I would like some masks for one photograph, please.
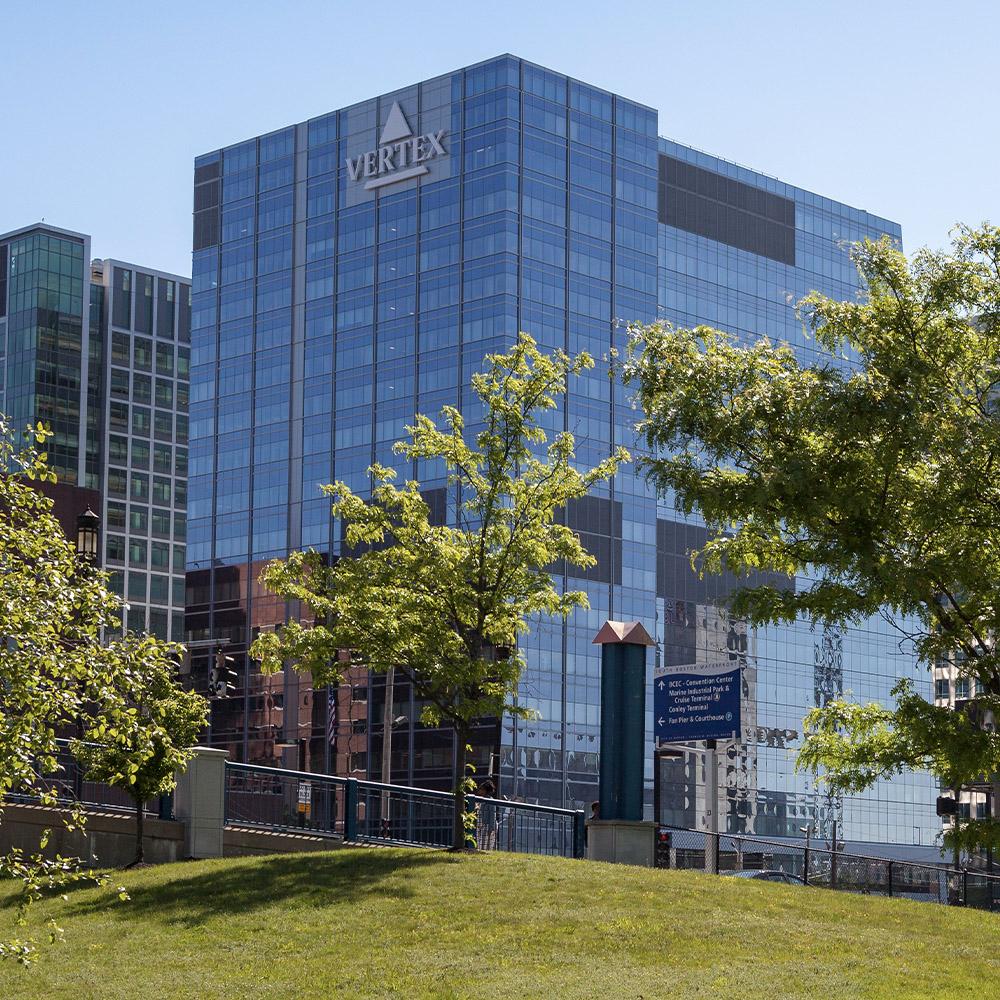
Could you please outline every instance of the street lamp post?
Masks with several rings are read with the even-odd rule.
[[[83,561],[92,566],[97,564],[99,548],[99,530],[100,520],[98,515],[88,506],[86,510],[77,517],[76,553]]]
[[[77,517],[75,547],[77,555],[82,564],[88,567],[94,567],[98,564],[99,544],[99,532],[100,518],[88,505],[87,509]],[[74,767],[74,796],[78,804],[83,799],[83,771],[78,761]],[[85,735],[82,707],[77,719],[77,738],[82,741]]]

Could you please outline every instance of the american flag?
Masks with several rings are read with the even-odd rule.
[[[331,747],[335,745],[337,732],[337,688],[328,684],[327,691],[327,739],[328,743]]]

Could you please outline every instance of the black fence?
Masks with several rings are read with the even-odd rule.
[[[14,790],[6,796],[6,801],[35,803],[43,800],[56,806],[68,808],[78,805],[91,810],[135,814],[135,802],[126,789],[90,778],[85,767],[73,752],[70,740],[59,739],[55,771],[37,772],[34,786]],[[144,814],[165,819],[173,819],[173,800],[170,794],[155,797],[144,804]]]
[[[861,855],[832,850],[825,846],[731,834],[712,834],[680,828],[660,827],[669,837],[663,840],[670,846],[658,852],[662,864],[683,869],[714,870],[723,875],[739,872],[766,872],[783,873],[808,885],[860,894],[899,897],[935,903],[967,906],[990,910],[1000,910],[1000,876],[980,871],[890,858]]]
[[[227,762],[225,784],[225,812],[227,824],[287,832],[301,832],[339,837],[347,840],[446,848],[453,843],[454,799],[450,793],[406,786]],[[584,812],[470,795],[467,802],[476,822],[470,836],[480,850],[583,857]]]
[[[580,858],[584,856],[584,812],[511,801],[469,796],[476,815],[476,840],[480,849]]]

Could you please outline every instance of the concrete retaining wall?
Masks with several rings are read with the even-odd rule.
[[[178,776],[174,799],[176,819],[168,821],[146,817],[144,825],[144,856],[147,863],[162,863],[191,858],[225,857],[328,850],[342,846],[339,841],[324,837],[225,826],[225,762],[228,756],[225,751],[198,747],[184,772]],[[44,829],[52,831],[45,854],[81,858],[85,864],[102,867],[123,867],[135,858],[135,816],[122,813],[88,811],[85,829],[69,831],[64,826],[66,815],[62,810],[36,805],[6,804],[0,812],[0,855],[17,846],[27,854],[36,853]]]
[[[336,849],[342,846],[342,842],[333,838],[275,832],[237,827],[226,827],[223,836],[225,857],[245,856],[310,851],[320,851]]]
[[[135,817],[125,814],[88,812],[84,830],[67,830],[64,824],[67,813],[61,810],[43,806],[6,803],[0,816],[0,854],[5,854],[13,847],[19,847],[27,854],[37,853],[43,830],[51,830],[46,856],[80,857],[86,864],[102,867],[121,867],[132,862],[135,856]],[[184,824],[147,817],[144,823],[144,859],[150,863],[172,862],[184,857]]]
[[[80,857],[87,865],[108,868],[123,867],[133,861],[135,856],[135,817],[124,814],[88,812],[85,830],[67,830],[64,823],[67,814],[63,810],[35,805],[7,804],[0,815],[0,855],[5,854],[13,847],[18,847],[27,854],[36,854],[43,831],[51,831],[46,856]],[[330,838],[226,826],[221,832],[224,857],[235,857],[338,849],[343,843]],[[144,853],[146,862],[156,864],[187,859],[185,823],[176,821],[165,821],[147,816],[144,825]]]

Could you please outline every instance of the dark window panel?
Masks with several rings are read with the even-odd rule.
[[[790,265],[795,265],[795,206],[792,200],[662,154],[659,158],[658,217],[660,222]]]
[[[126,329],[131,326],[131,295],[132,273],[129,269],[115,268],[113,276],[112,307],[112,324]]]
[[[194,211],[199,212],[211,208],[218,207],[220,199],[220,186],[218,182],[195,186],[194,193]]]
[[[217,160],[216,162],[200,165],[195,168],[195,185],[218,179],[220,175],[220,164]]]
[[[186,343],[190,342],[191,318],[191,285],[182,283],[177,286],[178,334],[179,341]],[[186,365],[188,359],[184,353],[189,350],[183,348],[179,350],[178,367],[178,377],[187,378],[187,371],[181,372],[181,359],[183,358]]]
[[[566,572],[574,578],[603,583],[622,584],[621,563],[622,503],[601,497],[587,496],[570,501],[565,513],[560,512],[556,519],[561,522],[562,518],[578,534],[585,549],[597,559],[596,565],[586,568],[567,566],[554,567],[555,572]]]
[[[156,283],[157,287],[157,335],[162,338],[172,339],[174,335],[174,319],[178,284],[168,279],[159,278]]]
[[[0,246],[0,316],[6,315],[7,283],[7,260],[8,254],[7,245]]]
[[[669,601],[703,604],[723,605],[738,587],[769,586],[784,588],[794,587],[794,581],[779,574],[761,572],[739,577],[729,571],[718,575],[700,575],[691,567],[690,552],[704,547],[708,539],[708,532],[704,527],[661,519],[657,519],[657,552],[656,559],[657,595]]]
[[[219,213],[216,207],[194,213],[193,250],[198,251],[218,244],[220,231],[219,220]]]
[[[136,271],[135,276],[135,305],[134,328],[137,332],[148,333],[153,333],[153,289],[154,279],[152,275]]]

